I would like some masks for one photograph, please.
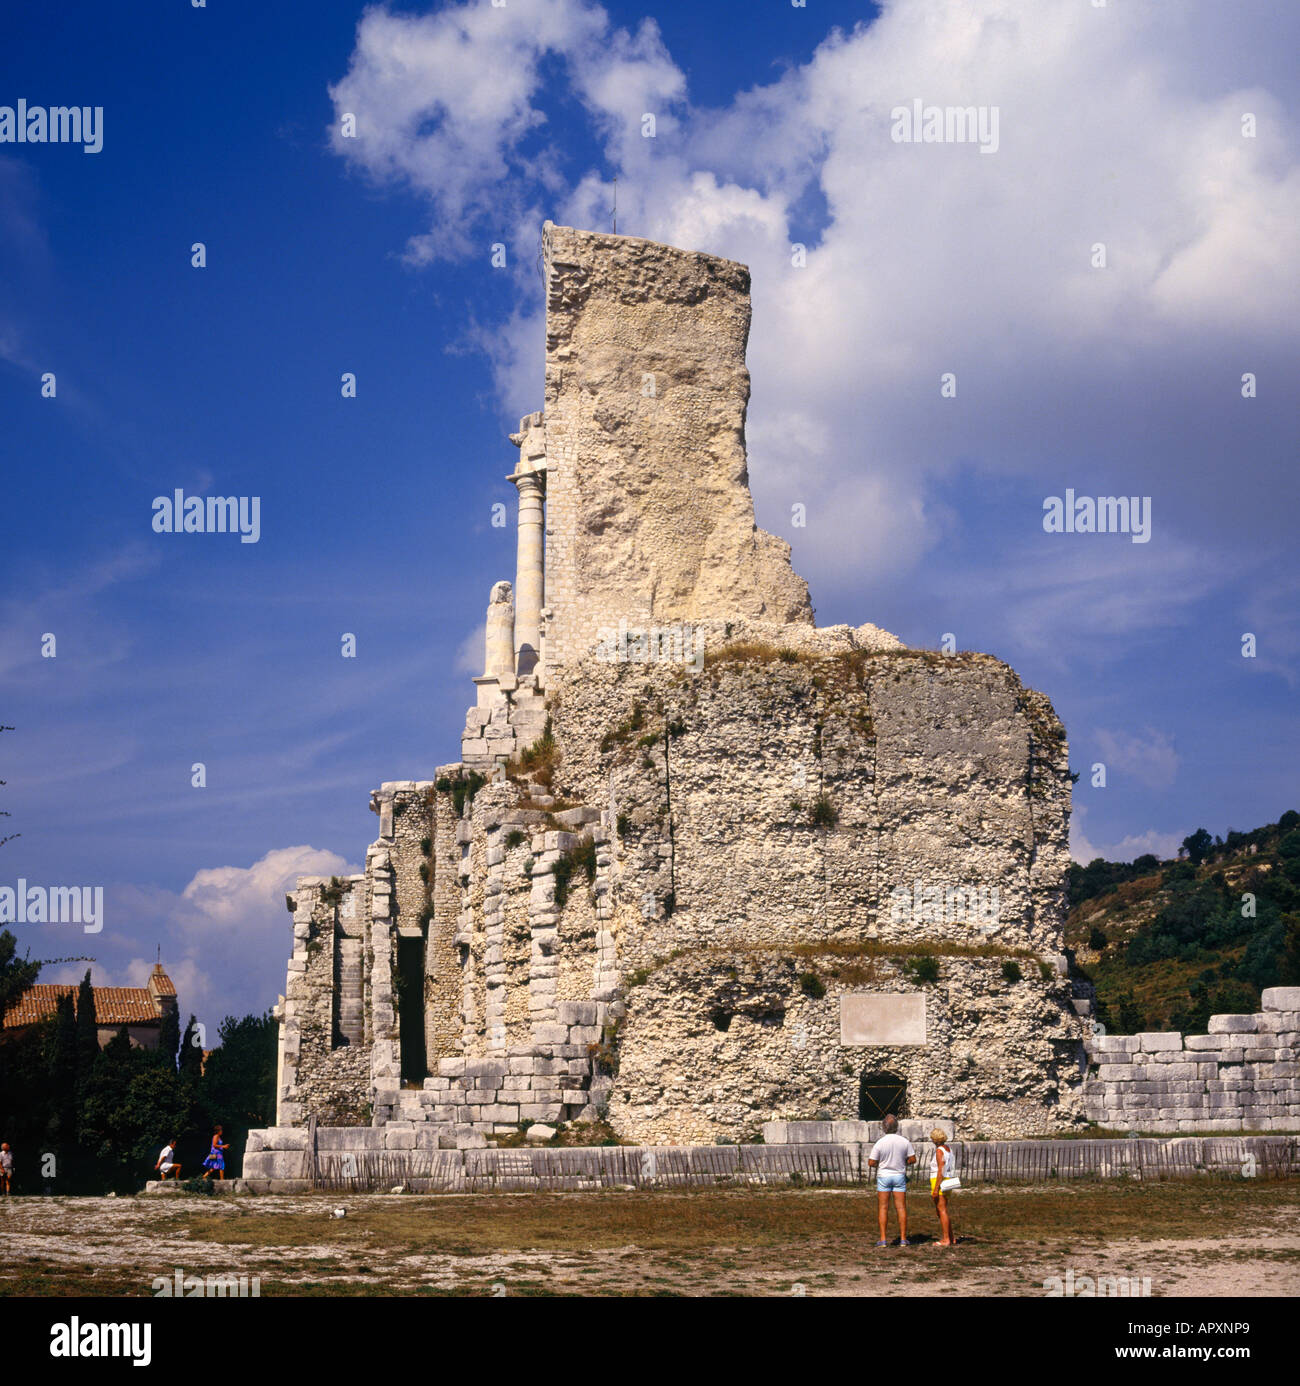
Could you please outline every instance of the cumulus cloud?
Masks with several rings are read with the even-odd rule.
[[[250,865],[201,868],[179,893],[155,886],[109,885],[105,893],[105,930],[92,938],[78,937],[77,943],[93,955],[92,980],[95,986],[144,986],[155,959],[137,956],[141,937],[156,936],[164,967],[176,986],[183,1019],[193,1012],[214,1037],[223,1016],[263,1010],[272,1004],[283,983],[285,962],[293,948],[285,897],[300,876],[351,875],[360,871],[335,852],[303,845],[274,849]],[[62,964],[42,970],[42,982],[77,982],[85,972],[86,962]],[[43,939],[23,938],[36,957],[54,951]]]
[[[335,875],[349,873],[345,860],[336,853],[304,845],[272,850],[248,868],[229,866],[199,870],[182,893],[182,899],[206,921],[232,932],[262,929],[273,912],[284,913],[284,893],[291,888],[299,875]]]
[[[610,145],[636,157],[628,125],[648,109],[659,109],[672,127],[666,108],[684,93],[684,78],[665,52],[654,21],[646,19],[635,33],[613,28],[601,6],[560,0],[512,0],[511,5],[455,4],[421,17],[373,6],[362,15],[348,73],[329,90],[337,116],[330,133],[334,149],[377,181],[403,183],[426,195],[432,210],[431,226],[408,241],[406,256],[416,264],[467,252],[474,226],[488,216],[500,224],[503,210],[522,206],[529,193],[556,181],[554,151],[546,147],[543,129],[549,119],[541,103],[548,57],[564,62],[570,87]],[[344,116],[355,117],[355,133],[345,133]]]
[[[1276,90],[1271,50],[1300,41],[1300,16],[1249,3],[1226,26],[1216,4],[1102,7],[996,0],[955,8],[946,0],[894,0],[873,23],[830,33],[807,61],[715,110],[691,106],[685,78],[652,22],[623,30],[595,3],[515,0],[506,8],[452,4],[422,17],[367,10],[347,75],[331,90],[337,114],[358,113],[357,139],[333,135],[335,149],[374,180],[410,186],[427,198],[432,223],[407,248],[414,260],[466,253],[481,230],[506,224],[530,246],[544,205],[574,225],[606,227],[617,173],[620,230],[742,259],[753,267],[751,477],[761,522],[782,532],[795,501],[808,506],[808,529],[789,531],[797,563],[823,595],[906,574],[941,546],[954,518],[937,499],[949,469],[963,456],[1032,490],[1107,481],[1154,496],[1165,539],[1182,539],[1207,575],[1224,533],[1247,516],[1257,539],[1280,538],[1281,513],[1260,514],[1247,485],[1230,488],[1210,511],[1185,480],[1223,457],[1241,370],[1295,368],[1300,175],[1295,125]],[[539,403],[540,294],[528,255],[516,272],[521,305],[491,344],[492,367],[507,418]],[[893,142],[891,110],[914,101],[999,108],[1000,148]],[[1257,445],[1235,465],[1264,474],[1283,453],[1288,426],[1277,398],[1256,404]],[[1128,611],[1140,598],[1129,573],[1092,578],[1093,606]],[[1205,591],[1206,583],[1161,585],[1165,611],[1184,611]],[[1140,571],[1158,567],[1154,544],[1126,561]],[[940,373],[957,374],[957,398],[940,398]],[[573,140],[573,100],[587,113],[588,129]],[[657,115],[655,138],[642,138],[642,113]],[[1092,266],[1096,244],[1106,245],[1106,269]],[[791,261],[795,242],[808,247],[802,269]],[[574,151],[596,145],[585,170]]]
[[[1130,862],[1143,855],[1152,854],[1163,860],[1176,858],[1183,835],[1150,830],[1141,834],[1130,834],[1115,842],[1093,843],[1087,835],[1082,821],[1086,814],[1086,808],[1076,807],[1071,824],[1069,849],[1072,859],[1080,865],[1085,865],[1099,857],[1109,861]]]
[[[1149,789],[1162,790],[1172,785],[1177,776],[1180,758],[1169,736],[1161,731],[1148,728],[1137,734],[1098,729],[1095,739],[1102,758],[1108,769],[1108,783],[1115,772],[1131,778]]]

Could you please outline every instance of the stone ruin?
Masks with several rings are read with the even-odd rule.
[[[912,650],[874,625],[819,627],[786,543],[756,528],[745,459],[749,270],[713,255],[545,224],[546,313],[545,408],[522,419],[511,481],[519,491],[516,575],[490,588],[483,665],[457,759],[426,779],[384,783],[371,797],[380,828],[360,876],[300,879],[291,900],[294,948],[281,1001],[277,1132],[253,1133],[244,1173],[274,1175],[275,1150],[301,1151],[294,1127],[341,1128],[322,1149],[446,1149],[476,1147],[531,1122],[536,1136],[563,1122],[603,1121],[621,1140],[652,1145],[746,1142],[814,1118],[854,1123],[894,1110],[978,1138],[1042,1135],[1165,1102],[1150,1066],[1173,1052],[1152,1041],[1109,1047],[1089,1076],[1089,987],[1072,979],[1062,944],[1071,782],[1065,733],[1048,700],[990,655]],[[1293,1075],[1267,1114],[1298,1124],[1300,1093]],[[1295,1045],[1296,1013],[1279,1011],[1271,1037]],[[1168,1067],[1170,1082],[1219,1083],[1198,1070]]]

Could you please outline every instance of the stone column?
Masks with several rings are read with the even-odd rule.
[[[512,675],[515,671],[515,613],[511,583],[503,581],[495,584],[492,589],[486,617],[485,660],[484,677],[498,679]]]
[[[540,660],[541,648],[541,612],[544,600],[544,472],[519,470],[507,479],[516,485],[519,494],[516,597],[514,631],[514,645],[518,675],[522,677],[534,673]]]

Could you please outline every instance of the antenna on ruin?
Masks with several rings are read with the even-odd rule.
[[[617,235],[617,194],[618,180],[616,175],[613,180],[614,188],[614,194],[612,212],[612,233]]]

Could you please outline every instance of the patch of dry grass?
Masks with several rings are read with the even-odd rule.
[[[262,1295],[487,1294],[537,1295],[788,1294],[797,1282],[811,1293],[976,1293],[1042,1295],[1044,1278],[1070,1266],[1152,1277],[1159,1295],[1209,1285],[1208,1293],[1295,1293],[1300,1287],[1300,1182],[1186,1180],[1155,1183],[1081,1181],[971,1189],[957,1196],[952,1207],[960,1245],[950,1253],[935,1246],[937,1223],[924,1192],[908,1198],[914,1250],[874,1251],[876,1202],[874,1189],[743,1189],[670,1192],[240,1198],[219,1209],[190,1200],[14,1199],[5,1218],[8,1254],[0,1269],[0,1294],[149,1295],[152,1278],[176,1267],[261,1276]],[[348,1209],[342,1220],[329,1214],[340,1202]],[[77,1231],[96,1246],[74,1244]]]

